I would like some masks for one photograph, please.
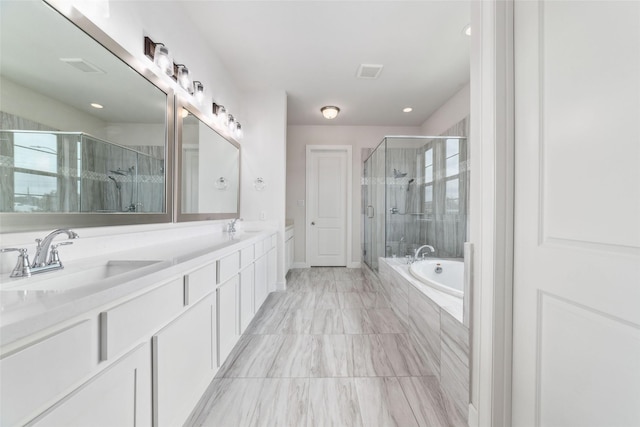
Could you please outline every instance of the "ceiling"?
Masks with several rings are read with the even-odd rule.
[[[439,107],[469,81],[469,38],[463,34],[463,29],[470,21],[469,1],[363,1],[300,0],[292,1],[198,1],[182,0],[184,9],[194,25],[215,51],[240,89],[249,91],[270,89],[283,90],[288,94],[288,125],[362,125],[419,126]],[[356,73],[360,64],[380,64],[384,67],[378,79],[358,79]],[[320,108],[326,105],[337,105],[342,111],[332,122],[321,117]],[[413,107],[412,113],[402,113],[403,107]]]

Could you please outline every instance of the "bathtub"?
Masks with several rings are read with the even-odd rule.
[[[464,296],[464,262],[460,261],[436,259],[430,259],[414,262],[409,269],[411,275],[427,285],[446,293],[461,298]],[[439,274],[435,272],[439,264],[442,270]]]

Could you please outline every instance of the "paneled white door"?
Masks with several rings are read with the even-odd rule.
[[[514,1],[515,104],[515,206],[512,416],[513,426],[640,426],[640,3],[635,1]]]
[[[307,147],[307,157],[306,161],[307,169],[307,256],[310,266],[347,266],[347,202],[347,188],[349,184],[347,179],[348,151],[343,148],[317,148]]]

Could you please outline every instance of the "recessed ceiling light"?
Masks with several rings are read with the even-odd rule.
[[[102,109],[104,108],[103,105],[96,103],[91,103],[90,105],[94,108],[98,109]]]
[[[462,33],[467,36],[471,36],[471,24],[468,24],[463,28]]]
[[[407,113],[412,111],[413,109],[410,107],[405,107],[404,109],[403,107],[403,112]]]

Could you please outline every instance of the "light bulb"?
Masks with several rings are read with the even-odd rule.
[[[194,81],[193,85],[194,87],[194,92],[196,101],[201,104],[203,102],[205,94],[204,87],[200,81]]]
[[[236,123],[232,115],[229,115],[228,118],[228,122],[227,126],[229,131],[232,135],[235,133],[236,125]]]
[[[238,122],[236,122],[236,126],[235,133],[236,139],[241,139],[243,136],[243,132],[241,124]]]
[[[167,47],[160,43],[155,44],[155,48],[153,56],[154,64],[162,70],[165,74],[169,76],[173,76],[174,72],[173,66],[173,62]]]
[[[191,94],[193,93],[193,89],[189,70],[186,66],[182,65],[178,65],[178,69],[177,80],[180,86]]]

